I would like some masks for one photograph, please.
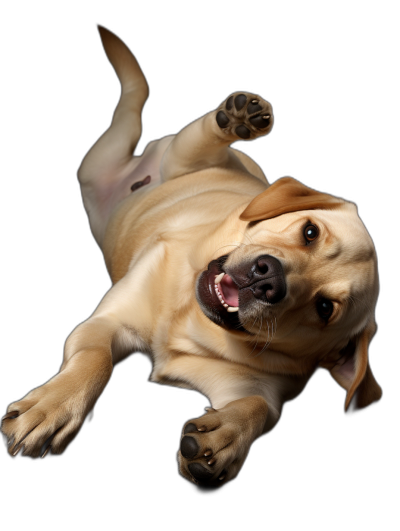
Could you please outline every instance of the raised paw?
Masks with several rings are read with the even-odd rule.
[[[234,93],[216,110],[216,121],[220,129],[226,134],[236,138],[246,139],[253,139],[259,136],[268,134],[272,128],[274,119],[271,104],[257,95],[246,93]]]
[[[185,425],[182,434],[178,456],[180,472],[183,476],[197,484],[203,486],[217,487],[234,478],[241,469],[252,443],[262,432],[265,423],[267,412],[267,406],[265,400],[260,397],[247,397],[230,403],[220,410],[208,408],[207,414],[197,419],[191,420]]]
[[[84,393],[78,394],[74,388],[74,383],[67,378],[59,374],[46,384],[30,392],[21,400],[13,403],[9,406],[7,414],[1,420],[1,431],[6,435],[8,442],[8,451],[14,457],[22,450],[22,455],[34,457],[44,457],[51,449],[52,453],[62,453],[66,447],[78,432],[87,413],[89,404],[83,398]]]

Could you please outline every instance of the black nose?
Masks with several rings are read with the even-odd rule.
[[[251,267],[248,275],[251,277],[251,289],[255,298],[271,304],[277,303],[285,297],[286,293],[286,284],[283,269],[281,263],[275,257],[268,255],[263,255],[258,257]]]

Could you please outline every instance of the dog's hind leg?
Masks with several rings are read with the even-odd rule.
[[[229,148],[230,144],[237,140],[251,140],[269,133],[273,125],[272,106],[258,95],[247,93],[234,93],[225,100],[216,110],[209,113],[185,127],[172,141],[166,151],[162,161],[161,173],[162,181],[170,180],[183,175],[211,167],[220,167],[238,171],[245,171],[264,180],[266,179],[260,168],[246,155]]]
[[[103,27],[99,27],[99,31],[106,54],[116,72],[121,84],[121,95],[112,120],[111,126],[97,141],[84,158],[78,172],[78,177],[81,187],[84,204],[88,214],[91,228],[96,240],[100,244],[111,211],[117,203],[130,194],[131,181],[125,187],[126,181],[140,161],[140,157],[132,157],[142,131],[141,113],[149,92],[146,80],[136,59],[124,43],[115,35]]]

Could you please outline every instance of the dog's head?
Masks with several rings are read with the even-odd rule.
[[[239,218],[248,223],[243,244],[229,254],[212,261],[199,278],[197,286],[197,298],[205,314],[217,324],[235,333],[239,333],[260,345],[257,349],[268,355],[268,351],[281,353],[284,360],[296,361],[306,372],[319,365],[329,369],[336,381],[347,390],[346,410],[357,390],[357,407],[364,407],[381,397],[381,391],[372,374],[368,360],[368,346],[376,330],[374,313],[379,289],[376,254],[373,243],[358,215],[355,204],[308,188],[292,178],[287,177],[279,180],[251,201]]]

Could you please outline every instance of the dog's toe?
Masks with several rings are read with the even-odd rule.
[[[193,423],[187,423],[185,427],[183,433],[185,434],[195,432],[197,431],[197,426]]]
[[[216,119],[218,124],[220,128],[226,128],[229,124],[229,119],[223,111],[219,111],[217,114]]]
[[[234,104],[237,111],[238,111],[242,110],[245,105],[247,101],[247,96],[244,94],[240,94],[236,96],[234,100]]]
[[[237,127],[235,131],[237,135],[238,136],[243,139],[249,139],[251,134],[249,129],[244,125],[241,125]]]
[[[260,105],[258,100],[256,99],[252,100],[251,100],[247,107],[247,113],[249,114],[253,114],[257,112],[259,112],[263,110],[262,106]]]
[[[214,473],[207,469],[203,466],[198,463],[193,463],[188,465],[188,468],[193,477],[200,481],[208,481],[212,478],[213,474]]]
[[[252,125],[260,129],[263,129],[269,126],[271,118],[270,115],[266,114],[264,115],[258,115],[251,118],[250,119],[250,123],[251,121]]]
[[[188,458],[194,458],[197,454],[199,450],[199,446],[196,440],[192,437],[185,435],[181,441],[180,448],[181,454],[182,452],[183,457]]]

